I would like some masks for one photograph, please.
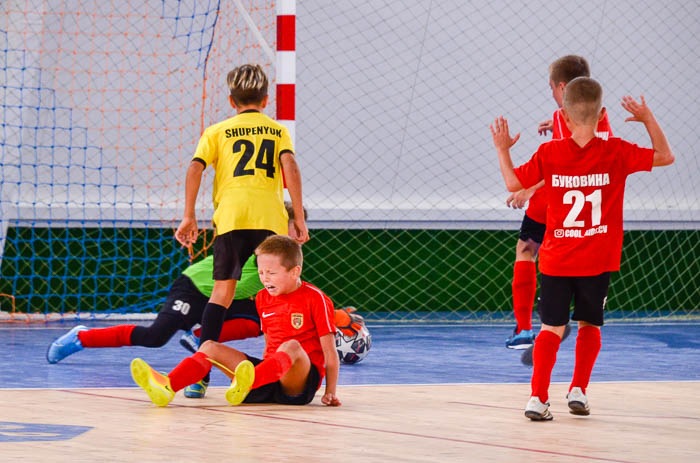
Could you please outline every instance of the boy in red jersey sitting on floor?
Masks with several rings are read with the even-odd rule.
[[[185,359],[166,376],[154,370],[144,361],[137,358],[132,361],[131,371],[134,381],[147,392],[153,403],[159,406],[166,406],[180,389],[201,380],[214,364],[233,380],[226,394],[227,401],[233,405],[243,403],[272,403],[303,405],[312,401],[325,375],[326,387],[322,400],[325,405],[338,406],[342,404],[336,396],[339,362],[335,346],[334,308],[331,300],[317,288],[300,279],[303,258],[300,245],[289,237],[278,235],[266,238],[256,250],[260,278],[265,288],[256,295],[256,304],[266,342],[263,359],[258,359],[212,340],[204,342],[197,353]]]
[[[535,338],[532,329],[532,313],[536,291],[536,261],[539,249],[544,237],[546,226],[546,194],[543,181],[533,186],[513,193],[506,200],[507,206],[520,209],[527,203],[528,207],[523,218],[516,247],[516,257],[513,269],[512,291],[513,299],[513,311],[517,322],[512,335],[506,340],[506,347],[512,349],[531,349]],[[550,119],[539,124],[538,131],[541,136],[551,131],[553,140],[572,137],[564,121],[561,109],[564,90],[568,82],[578,77],[590,77],[590,66],[584,57],[573,55],[566,55],[554,61],[549,68],[549,85],[558,108]],[[596,136],[606,139],[613,134],[606,113],[597,123]],[[523,356],[523,363],[527,364],[532,354],[525,352]],[[566,336],[570,330],[567,324]]]
[[[546,232],[540,253],[541,289],[539,308],[543,326],[535,342],[533,357],[532,393],[524,414],[533,421],[552,420],[548,400],[548,388],[562,334],[569,320],[569,308],[573,297],[574,307],[572,319],[578,321],[575,367],[567,398],[570,412],[577,415],[589,415],[590,409],[585,393],[595,361],[601,347],[601,328],[611,272],[619,270],[623,235],[623,198],[626,179],[629,174],[671,164],[674,157],[664,134],[642,96],[640,104],[628,96],[623,98],[622,106],[633,115],[625,120],[642,122],[648,131],[653,148],[642,148],[618,138],[601,139],[596,137],[596,126],[603,115],[601,86],[593,79],[581,77],[571,81],[564,90],[562,115],[572,134],[571,138],[550,141],[541,145],[530,161],[514,170],[508,149],[519,139],[510,137],[506,120],[501,116],[490,127],[507,190],[516,191],[545,181],[548,206]]]

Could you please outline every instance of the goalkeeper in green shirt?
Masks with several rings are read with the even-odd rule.
[[[181,341],[182,345],[190,350],[197,349],[197,331],[191,332],[192,328],[199,324],[213,288],[213,256],[209,256],[191,265],[173,282],[165,302],[153,323],[148,326],[126,324],[104,328],[90,329],[81,325],[75,327],[54,341],[49,347],[46,355],[48,362],[54,364],[68,356],[86,348],[95,348],[133,346],[139,346],[156,348],[164,346],[179,329],[187,332]],[[242,276],[236,288],[234,299],[226,313],[226,319],[219,338],[219,342],[244,339],[261,335],[260,322],[254,299],[257,292],[263,288],[253,254],[242,268]],[[203,397],[208,383],[208,377],[199,383],[189,386],[185,392],[186,397],[197,398]],[[290,233],[293,233],[293,211],[290,203],[285,203],[289,215]]]

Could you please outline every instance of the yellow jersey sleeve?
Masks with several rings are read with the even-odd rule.
[[[280,141],[278,153],[282,153],[286,151],[290,151],[294,154],[294,149],[290,135],[288,129],[284,126],[282,126],[282,135]]]
[[[210,130],[207,128],[201,136],[194,155],[192,159],[200,159],[206,163],[206,167],[216,162],[218,156],[218,152]]]

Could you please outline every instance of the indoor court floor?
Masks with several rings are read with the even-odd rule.
[[[163,348],[85,349],[52,366],[45,361],[45,351],[51,341],[75,325],[71,322],[41,324],[0,324],[5,354],[0,359],[0,461],[98,461],[181,462],[229,460],[239,462],[316,462],[339,461],[388,462],[700,462],[700,323],[608,323],[603,329],[603,344],[588,392],[592,410],[589,418],[569,415],[565,397],[573,368],[576,330],[561,345],[549,395],[554,422],[533,423],[522,414],[529,395],[530,368],[520,364],[520,351],[506,350],[503,343],[512,325],[433,324],[369,324],[374,346],[365,360],[355,365],[341,365],[338,395],[344,405],[333,409],[320,404],[320,393],[309,406],[249,405],[230,407],[223,398],[227,380],[219,371],[213,373],[212,386],[203,400],[187,399],[180,392],[167,408],[156,408],[130,378],[129,361],[140,356],[157,369],[169,371],[188,353],[178,345],[179,334]],[[256,356],[262,352],[262,337],[231,344]],[[94,328],[115,323],[90,321],[82,323]]]

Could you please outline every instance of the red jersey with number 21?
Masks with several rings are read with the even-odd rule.
[[[256,306],[261,322],[261,328],[266,337],[266,348],[263,359],[276,352],[281,343],[295,338],[301,345],[320,374],[321,381],[325,376],[325,359],[320,341],[320,337],[330,333],[335,333],[334,310],[333,303],[322,291],[306,282],[302,282],[301,286],[296,290],[290,293],[277,296],[270,295],[267,289],[262,289],[256,296]]]
[[[545,179],[547,208],[545,237],[539,252],[539,269],[544,274],[552,276],[594,276],[609,271],[619,271],[623,234],[623,201],[626,178],[630,173],[652,170],[653,149],[643,148],[618,138],[602,139],[595,136],[586,146],[580,147],[570,138],[551,141],[543,144],[528,162],[515,169],[515,173],[525,189]]]
[[[528,207],[525,212],[531,219],[544,224],[546,220],[546,208],[547,208],[545,188],[543,187],[535,192],[528,202]],[[552,122],[553,120],[552,139],[554,140],[572,137],[566,124],[560,109],[554,112]],[[605,140],[613,135],[606,112],[602,120],[599,121],[596,130],[596,136]]]

